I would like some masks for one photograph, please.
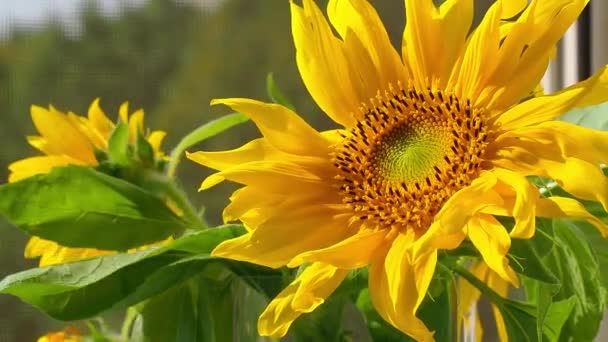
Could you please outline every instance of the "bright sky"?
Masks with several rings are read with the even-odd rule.
[[[15,25],[19,27],[35,27],[45,23],[51,19],[60,19],[69,29],[76,29],[78,24],[77,14],[79,9],[92,0],[0,0],[0,36],[6,35],[9,31],[11,26]],[[147,1],[145,0],[94,0],[103,12],[109,15],[115,15],[120,13],[120,9],[126,6],[130,7],[139,6]],[[204,8],[213,8],[223,0],[175,0],[179,2],[193,2],[198,4]]]
[[[5,35],[8,31],[10,26],[15,25],[23,27],[33,27],[38,26],[46,22],[50,19],[59,19],[69,27],[75,27],[78,22],[77,17],[78,9],[82,7],[88,0],[0,0],[0,34]],[[105,13],[109,15],[120,13],[121,7],[128,6],[138,6],[145,2],[145,0],[96,0],[101,10]]]

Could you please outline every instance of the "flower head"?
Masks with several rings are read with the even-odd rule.
[[[75,327],[71,326],[67,326],[64,330],[51,332],[45,335],[38,338],[37,342],[81,342],[84,340],[79,331]]]
[[[50,172],[51,168],[69,165],[97,166],[99,162],[99,157],[104,155],[108,148],[108,141],[116,126],[105,114],[99,106],[99,99],[95,99],[89,108],[87,117],[83,117],[70,112],[64,113],[51,106],[47,109],[32,105],[31,112],[33,122],[40,135],[27,137],[30,144],[45,155],[30,157],[16,161],[9,165],[9,182],[15,182],[35,175]],[[24,255],[31,258],[40,257],[40,266],[44,266],[74,261],[114,253],[109,251],[86,248],[70,248],[61,246],[54,242],[34,236],[29,239]],[[144,133],[143,121],[145,116],[143,110],[139,110],[129,115],[128,104],[124,103],[119,110],[119,115],[121,122],[128,123],[130,131],[129,136],[132,142],[136,139],[138,132]],[[159,148],[166,133],[162,131],[153,131],[146,135],[146,139],[152,147],[157,160],[161,160],[165,156]]]
[[[264,335],[282,336],[300,314],[312,311],[340,284],[349,270],[370,265],[369,287],[375,307],[385,320],[417,340],[432,340],[432,334],[416,315],[434,273],[438,250],[455,248],[468,238],[477,248],[490,271],[517,287],[519,281],[506,256],[513,238],[531,238],[535,232],[535,217],[577,217],[589,220],[605,234],[608,230],[575,199],[557,197],[543,198],[526,176],[535,175],[551,178],[578,198],[597,200],[608,208],[608,185],[598,164],[606,162],[607,134],[552,120],[572,108],[594,104],[608,99],[606,70],[553,95],[533,96],[558,41],[586,4],[586,0],[496,1],[478,27],[468,36],[473,15],[473,0],[448,0],[438,7],[430,0],[405,0],[406,22],[400,56],[391,45],[384,27],[372,6],[363,0],[329,0],[327,11],[333,29],[313,1],[303,0],[303,6],[291,3],[292,25],[298,67],[306,87],[321,109],[341,127],[320,133],[287,108],[247,99],[214,100],[250,117],[264,136],[232,151],[190,153],[190,159],[219,171],[202,182],[201,190],[227,180],[243,184],[224,211],[224,220],[241,220],[249,230],[245,235],[218,245],[213,254],[273,267],[311,265],[271,303],[259,319],[259,332]],[[507,230],[493,215],[514,217],[515,225]]]

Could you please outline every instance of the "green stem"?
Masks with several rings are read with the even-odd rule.
[[[144,188],[151,189],[156,189],[153,191],[166,196],[182,211],[182,218],[185,219],[188,224],[190,229],[201,230],[208,228],[196,211],[188,199],[186,194],[179,188],[175,182],[164,175],[156,172],[147,172],[142,176]]]
[[[129,307],[126,312],[125,318],[122,325],[121,330],[121,339],[124,341],[128,341],[130,336],[131,328],[133,324],[139,313],[134,307]]]
[[[183,217],[192,225],[192,229],[199,230],[208,229],[207,225],[201,219],[183,191],[177,187],[173,181],[169,180],[166,184],[165,188],[168,195],[170,199],[174,201],[177,206],[183,211]]]
[[[502,297],[471,273],[465,268],[457,263],[451,261],[447,266],[474,286],[490,299],[494,304],[500,306],[502,302]]]

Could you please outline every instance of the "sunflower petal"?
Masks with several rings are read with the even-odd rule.
[[[492,174],[488,173],[484,173],[474,180],[471,185],[462,189],[457,192],[447,201],[439,212],[435,217],[435,222],[439,222],[442,233],[453,233],[462,230],[469,219],[486,206],[502,204],[503,200],[497,193],[491,190],[496,185],[497,178]]]
[[[509,250],[511,243],[509,235],[503,225],[496,220],[493,216],[481,214],[471,219],[467,225],[467,229],[468,235],[472,242],[479,251],[487,265],[502,278],[517,287],[519,286],[518,278],[509,265],[508,259],[506,256]]]
[[[303,0],[303,7],[298,6],[292,0],[291,4],[292,24],[292,32],[296,50],[296,61],[303,81],[312,97],[325,113],[336,122],[347,127],[353,126],[356,122],[353,113],[357,112],[360,104],[363,100],[367,100],[358,90],[362,89],[361,80],[354,79],[357,72],[347,61],[342,42],[334,36],[330,27],[317,5],[311,0]]]
[[[527,239],[531,238],[535,232],[535,214],[536,202],[540,195],[538,189],[523,176],[515,172],[509,170],[498,168],[491,170],[500,181],[512,188],[515,194],[515,199],[513,204],[512,215],[515,219],[515,224],[510,234],[512,238]]]
[[[403,59],[412,68],[413,79],[418,82],[417,86],[424,90],[428,86],[426,82],[438,78],[442,87],[447,83],[454,64],[464,47],[466,38],[473,20],[473,0],[447,0],[438,9],[430,0],[405,0],[406,24],[403,36],[402,49]]]
[[[360,100],[367,100],[375,96],[378,90],[387,88],[389,84],[397,85],[401,81],[409,79],[396,51],[392,46],[385,28],[374,8],[365,0],[330,0],[327,7],[328,16],[331,22],[345,42],[346,49],[349,59],[367,57],[369,62],[357,61],[357,66],[368,63],[370,72],[362,72],[361,76],[365,83],[366,89],[364,89],[366,95]],[[356,38],[362,49],[355,51],[350,51],[349,39]]]
[[[527,150],[530,150],[529,144],[542,145],[546,151],[550,151],[551,154],[565,158],[572,157],[584,160],[590,163],[595,164],[608,163],[608,132],[599,131],[560,121],[548,121],[533,126],[516,129],[508,132],[502,135],[497,142],[500,144],[502,140],[506,142],[503,146],[510,149],[512,144],[516,144]]]
[[[8,168],[10,172],[8,182],[14,182],[39,174],[44,174],[49,172],[54,168],[69,165],[87,165],[86,163],[80,160],[72,158],[73,157],[62,155],[55,155],[51,156],[39,156],[31,157],[16,161],[10,164]]]
[[[289,153],[308,156],[313,155],[326,157],[329,152],[329,142],[318,132],[306,123],[302,118],[292,111],[280,105],[265,103],[248,99],[234,99],[216,99],[211,102],[212,105],[221,104],[227,105],[235,111],[243,113],[253,120],[270,144],[276,148]]]
[[[267,191],[279,192],[292,191],[310,191],[310,187],[318,185],[323,187],[327,186],[324,179],[318,174],[313,172],[316,163],[320,169],[324,163],[320,163],[313,158],[306,158],[302,157],[297,161],[292,159],[288,161],[263,161],[247,163],[224,170],[211,175],[204,180],[199,190],[206,190],[226,180],[246,185],[266,185]]]
[[[336,268],[332,266],[319,263],[314,263],[308,267],[299,275],[297,279],[286,288],[271,302],[260,316],[258,323],[258,330],[261,336],[270,336],[278,338],[284,336],[287,332],[291,324],[303,313],[307,313],[311,312],[323,302],[339,285],[344,279],[349,271]]]
[[[604,67],[591,77],[584,81],[575,84],[563,90],[552,95],[541,96],[533,98],[513,107],[500,115],[495,121],[497,126],[504,131],[508,131],[523,127],[530,126],[553,119],[562,115],[571,109],[584,107],[604,102],[608,100],[608,67]]]
[[[100,99],[98,98],[93,101],[89,107],[88,112],[88,117],[91,127],[99,133],[101,137],[105,140],[109,137],[115,126],[113,122],[108,118],[100,107],[99,103]]]
[[[186,153],[187,158],[202,165],[218,170],[223,170],[253,161],[260,161],[272,159],[277,159],[285,154],[278,150],[268,143],[266,137],[253,140],[238,148],[232,150],[215,152],[208,152],[200,151],[192,153]]]
[[[385,240],[387,232],[382,230],[375,231],[369,230],[363,230],[358,233],[336,244],[323,249],[305,252],[295,257],[287,266],[290,267],[295,267],[307,262],[321,262],[345,269],[353,269],[363,267],[368,265],[375,254],[378,248]]]
[[[36,106],[31,106],[31,114],[33,122],[41,136],[45,139],[47,151],[57,155],[66,155],[90,165],[96,164],[96,160],[94,154],[91,142],[72,121],[67,115],[58,111],[51,107],[49,110]]]
[[[537,206],[537,215],[541,217],[556,218],[578,218],[583,219],[595,226],[604,237],[608,238],[608,226],[595,216],[589,213],[583,205],[577,200],[569,198],[554,196],[551,197],[540,199]]]
[[[348,226],[348,217],[338,215],[333,211],[324,207],[308,206],[300,208],[292,208],[290,212],[285,212],[280,216],[272,216],[251,231],[237,238],[225,241],[216,247],[212,253],[214,256],[225,257],[232,259],[244,261],[275,268],[286,265],[296,256],[304,252],[325,248],[340,242],[354,233]]]
[[[369,288],[374,305],[381,316],[388,322],[400,330],[418,341],[433,341],[433,335],[421,320],[417,318],[415,314],[418,307],[424,298],[434,271],[436,263],[436,250],[428,253],[416,263],[413,263],[410,250],[413,237],[400,234],[395,240],[385,259],[380,258],[372,263],[369,278]]]

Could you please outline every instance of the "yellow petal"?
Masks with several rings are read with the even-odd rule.
[[[421,320],[417,318],[415,314],[419,305],[425,297],[429,284],[435,269],[436,259],[436,251],[430,251],[415,264],[411,255],[411,246],[413,237],[400,234],[395,240],[385,259],[380,258],[372,263],[369,276],[369,289],[375,307],[380,315],[388,322],[417,341],[433,341],[433,335]]]
[[[544,155],[548,153],[566,158],[571,157],[581,159],[593,164],[608,163],[608,132],[591,129],[568,123],[559,121],[548,121],[533,126],[516,129],[500,136],[497,142],[500,144],[502,139],[505,141],[504,148],[508,149],[511,148],[510,144],[516,144],[527,150],[531,149],[526,145],[535,144],[538,146],[542,146],[544,150]]]
[[[130,123],[129,122],[129,104],[128,102],[124,102],[120,105],[119,110],[119,115],[120,121],[126,124]]]
[[[484,282],[499,295],[504,298],[507,298],[508,292],[508,283],[497,274],[490,269],[488,267],[484,262],[479,262],[472,265],[469,270],[475,277]],[[479,300],[481,294],[478,289],[463,279],[459,277],[458,282],[459,305],[462,309],[458,311],[463,315],[465,310],[467,310]],[[509,341],[502,315],[496,306],[492,305],[492,309],[496,323],[499,339],[499,341],[505,342]]]
[[[575,84],[553,95],[542,96],[533,98],[515,106],[500,115],[496,120],[496,124],[501,130],[508,131],[523,127],[530,126],[553,119],[562,115],[571,109],[576,108],[584,107],[604,102],[608,100],[608,67],[604,67],[591,77],[584,81]]]
[[[608,208],[608,178],[606,178],[599,165],[592,164],[576,158],[567,158],[562,161],[556,161],[540,159],[535,163],[534,167],[538,168],[535,174],[553,179],[565,190],[578,198],[600,202],[606,211]]]
[[[345,269],[353,269],[363,267],[368,265],[378,249],[378,248],[385,240],[387,232],[383,230],[374,231],[366,229],[336,244],[323,249],[305,252],[295,257],[288,265],[288,267],[295,267],[307,262],[321,262]]]
[[[157,154],[162,154],[161,146],[163,141],[166,136],[166,131],[156,130],[151,132],[150,133],[147,138],[147,140]]]
[[[292,31],[296,52],[296,60],[303,82],[315,101],[328,116],[341,125],[348,127],[353,126],[356,122],[354,113],[358,111],[360,103],[366,99],[363,94],[359,94],[359,90],[365,88],[361,85],[361,81],[354,78],[358,74],[356,69],[348,63],[344,51],[342,42],[333,35],[332,31],[320,10],[312,0],[303,0],[303,7],[298,6],[292,0],[291,5]]]
[[[228,180],[246,185],[266,185],[267,191],[279,192],[292,191],[306,191],[306,187],[310,192],[310,187],[318,186],[323,187],[330,186],[322,176],[315,172],[315,169],[322,168],[326,163],[315,158],[310,158],[302,157],[298,160],[292,159],[288,161],[274,162],[276,161],[267,161],[251,162],[236,166],[211,175],[204,180],[199,190],[206,190],[226,180]]]
[[[404,31],[402,47],[403,59],[410,66],[415,84],[421,89],[425,89],[434,78],[439,78],[441,87],[445,86],[456,60],[463,50],[473,17],[473,0],[447,0],[437,9],[431,0],[405,0],[406,26]]]
[[[515,219],[515,224],[510,234],[512,238],[527,239],[531,238],[535,232],[535,214],[536,202],[540,195],[538,189],[523,176],[515,172],[509,170],[498,168],[491,170],[500,181],[512,188],[515,194],[515,199],[513,204],[512,215]]]
[[[72,121],[67,115],[58,111],[51,107],[49,110],[36,106],[31,106],[31,114],[33,122],[41,136],[45,139],[48,151],[57,155],[66,155],[90,165],[94,165],[97,163],[94,154],[92,144],[89,140]]]
[[[503,225],[496,220],[493,216],[480,214],[470,220],[467,226],[468,235],[471,241],[479,251],[487,265],[503,279],[512,283],[515,287],[519,286],[518,278],[509,265],[508,259],[506,256],[509,250],[511,242],[509,235]]]
[[[458,308],[459,322],[458,327],[466,331],[466,336],[471,336],[468,328],[471,324],[475,324],[475,341],[482,341],[483,331],[479,317],[477,306],[481,293],[476,287],[472,285],[462,277],[457,277],[457,290]],[[489,269],[484,262],[477,262],[468,267],[468,271],[479,279],[485,279]]]
[[[388,89],[389,84],[397,86],[398,82],[403,82],[409,78],[396,51],[392,46],[384,26],[374,8],[366,0],[330,0],[327,9],[329,19],[345,43],[345,51],[351,61],[356,60],[354,69],[360,70],[360,77],[364,82],[362,102],[375,96],[379,90]],[[361,49],[352,49],[360,45]]]
[[[280,105],[265,103],[248,99],[216,99],[211,102],[212,105],[221,104],[227,105],[235,111],[243,113],[253,120],[270,144],[276,148],[286,152],[298,155],[305,155],[309,156],[313,155],[327,157],[329,152],[329,142],[319,133],[294,112]]]
[[[589,213],[581,203],[574,199],[555,196],[551,196],[551,197],[540,199],[537,206],[537,215],[541,217],[556,218],[577,218],[586,220],[597,228],[604,237],[608,238],[608,226],[595,216]]]
[[[9,177],[9,182],[14,182],[39,174],[44,174],[50,172],[53,168],[62,166],[73,165],[86,165],[86,163],[78,159],[75,159],[69,156],[61,155],[57,155],[53,156],[41,156],[31,157],[16,161],[10,164],[8,168],[10,172]]]
[[[258,323],[258,330],[261,336],[270,336],[278,338],[284,336],[287,332],[291,324],[296,319],[303,313],[307,313],[311,312],[323,302],[339,285],[344,279],[349,271],[336,268],[332,266],[319,263],[314,263],[305,269],[302,274],[276,297],[268,306],[260,316]]]
[[[470,186],[464,188],[455,193],[444,205],[435,218],[435,222],[439,222],[442,233],[453,233],[462,230],[469,219],[484,208],[491,205],[499,205],[503,203],[502,199],[497,193],[492,190],[497,180],[494,175],[486,172],[482,174],[472,182]]]
[[[74,248],[64,247],[52,241],[42,239],[38,237],[32,237],[28,242],[25,249],[24,256],[27,258],[35,258],[40,257],[39,266],[43,267],[77,261],[89,258],[116,253],[116,252],[85,248]]]
[[[453,74],[451,84],[455,84],[463,90],[457,94],[476,100],[475,103],[492,109],[503,110],[516,103],[531,92],[538,84],[555,52],[555,45],[583,9],[588,0],[568,0],[542,1],[534,0],[515,21],[505,25],[499,19],[508,15],[505,10],[511,1],[497,1],[488,12],[470,40],[463,58],[462,67],[454,69],[459,73]],[[462,85],[458,85],[459,80],[463,80]]]
[[[348,215],[338,216],[333,210],[317,206],[307,206],[299,208],[292,208],[290,212],[282,211],[280,216],[274,214],[251,231],[237,238],[225,241],[216,247],[212,253],[214,256],[225,257],[232,259],[244,261],[276,268],[286,265],[296,256],[306,251],[317,250],[333,245],[347,238],[354,233],[348,226]]]
[[[462,98],[467,98],[472,100],[474,104],[485,106],[488,100],[481,95],[482,91],[486,85],[485,81],[486,75],[497,67],[497,63],[496,56],[498,52],[500,36],[500,20],[502,16],[502,1],[497,1],[490,8],[479,25],[468,40],[466,48],[453,70],[448,83],[448,88],[454,88],[456,95]]]
[[[100,99],[96,98],[91,104],[88,110],[88,117],[90,124],[94,130],[98,132],[101,138],[106,139],[108,138],[114,129],[114,124],[105,114],[99,105]]]
[[[144,133],[144,112],[141,108],[133,113],[130,117],[128,122],[129,128],[129,137],[131,143],[135,142],[138,132],[142,134]]]
[[[30,145],[45,154],[52,154],[52,152],[49,148],[46,139],[40,136],[27,136],[26,139]]]
[[[223,170],[253,161],[274,160],[286,155],[268,143],[266,137],[253,140],[238,148],[232,150],[215,152],[208,152],[200,151],[192,153],[186,153],[187,158],[193,161],[210,168],[218,170]]]

